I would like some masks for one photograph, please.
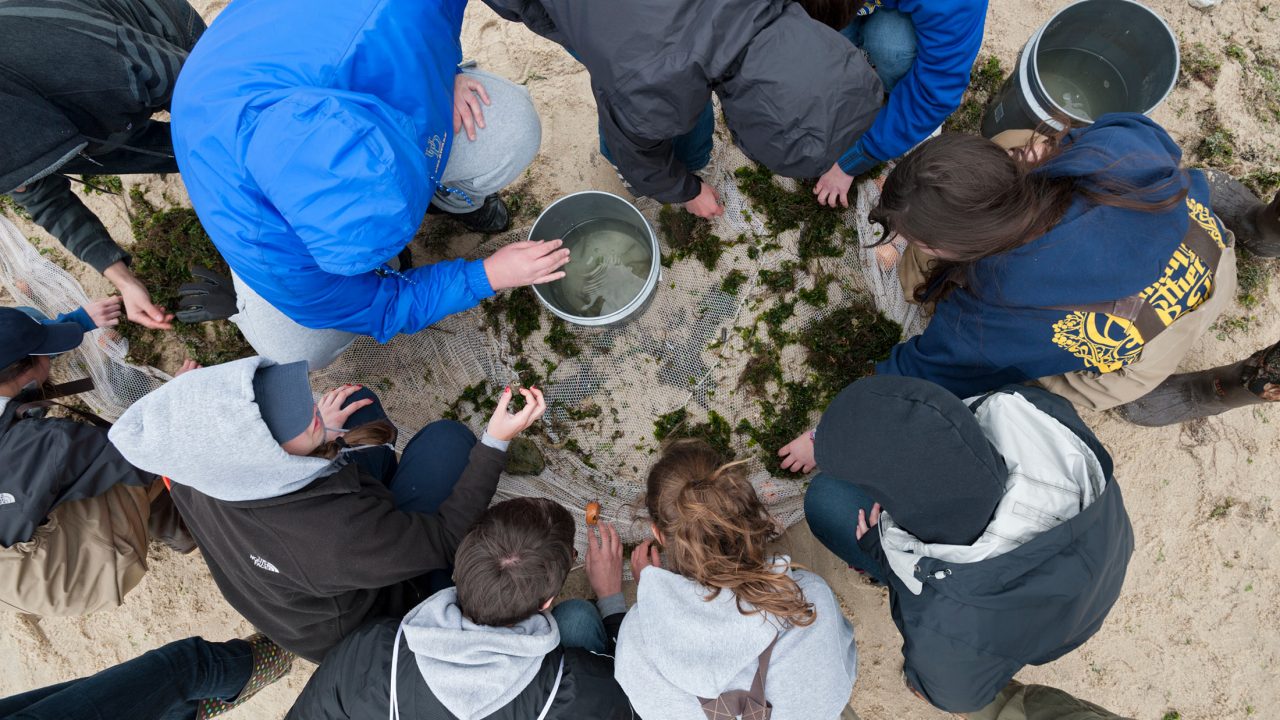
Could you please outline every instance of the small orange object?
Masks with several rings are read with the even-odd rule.
[[[592,501],[587,504],[585,509],[586,523],[589,525],[593,526],[598,523],[601,507],[599,502],[595,501]]]

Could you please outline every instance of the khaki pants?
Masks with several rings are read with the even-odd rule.
[[[1094,410],[1105,410],[1143,397],[1176,371],[1179,365],[1195,343],[1230,305],[1237,292],[1237,272],[1234,246],[1224,250],[1215,274],[1212,295],[1195,309],[1179,318],[1144,346],[1138,361],[1112,372],[1104,373],[1081,371],[1040,378],[1036,382],[1044,388],[1069,400],[1077,406]],[[931,258],[910,243],[899,262],[899,280],[906,299],[912,301],[914,289],[927,278]],[[1006,131],[992,139],[1005,148],[1024,146],[1033,134],[1030,130]]]
[[[54,510],[29,541],[0,549],[0,608],[41,616],[78,616],[119,606],[127,593],[140,582],[147,569],[149,494],[146,487],[118,484],[100,496],[63,503]]]

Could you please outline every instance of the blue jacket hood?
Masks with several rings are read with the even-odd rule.
[[[371,95],[316,88],[299,88],[260,112],[245,153],[244,165],[274,209],[284,218],[322,270],[339,275],[353,275],[373,270],[397,255],[420,224],[434,190],[426,157],[418,146],[412,124]]]
[[[1050,307],[1111,301],[1137,293],[1159,277],[1187,231],[1188,215],[1182,202],[1155,212],[1100,205],[1078,196],[1059,223],[1041,237],[1013,251],[987,258],[974,264],[975,292],[989,303],[1026,307]],[[1036,171],[1051,177],[1076,178],[1085,188],[1114,193],[1119,189],[1124,197],[1154,204],[1193,189],[1193,181],[1204,182],[1181,169],[1181,151],[1165,131],[1148,118],[1137,114],[1108,114],[1089,127],[1073,132],[1065,139],[1061,154]]]

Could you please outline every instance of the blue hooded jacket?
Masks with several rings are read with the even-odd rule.
[[[867,171],[879,163],[897,158],[925,139],[958,108],[970,81],[970,72],[983,40],[987,0],[863,0],[859,14],[864,15],[881,9],[894,10],[910,16],[916,35],[916,57],[910,70],[896,85],[874,123],[837,162],[845,172],[855,176]]]
[[[1081,177],[1098,174],[1133,188],[1162,190],[1141,196],[1144,201],[1159,201],[1187,189],[1187,199],[1159,212],[1123,209],[1076,199],[1058,224],[1041,237],[1014,250],[980,260],[972,266],[974,282],[970,289],[957,289],[938,303],[925,332],[895,347],[887,360],[877,365],[877,373],[918,377],[930,380],[965,398],[1009,384],[1076,371],[1111,372],[1140,359],[1145,341],[1128,322],[1107,314],[1058,309],[1119,300],[1144,291],[1158,300],[1160,317],[1168,324],[1201,305],[1217,286],[1204,261],[1182,244],[1190,222],[1199,222],[1221,246],[1227,233],[1210,209],[1210,190],[1201,172],[1180,169],[1181,150],[1161,127],[1143,115],[1106,114],[1090,127],[1071,132],[1062,153],[1037,171],[1058,176]]]
[[[220,14],[192,52],[178,80],[172,105],[173,141],[180,168],[198,217],[234,272],[266,300],[304,327],[341,329],[387,341],[398,333],[413,333],[450,314],[470,308],[493,293],[481,261],[452,260],[399,273],[384,265],[411,241],[422,220],[446,164],[451,143],[454,82],[461,55],[460,32],[465,0],[270,0],[236,0]]]

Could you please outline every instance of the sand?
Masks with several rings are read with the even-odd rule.
[[[1159,720],[1175,710],[1184,718],[1280,718],[1280,604],[1276,599],[1280,575],[1280,521],[1271,507],[1280,471],[1280,408],[1247,409],[1172,429],[1138,429],[1105,412],[1084,415],[1111,451],[1136,534],[1136,547],[1122,596],[1102,630],[1079,650],[1048,666],[1023,670],[1018,679],[1055,685],[1128,716]],[[252,629],[221,598],[198,554],[183,557],[153,546],[150,573],[120,608],[81,619],[38,619],[0,615],[0,696],[92,673],[170,641],[198,634],[214,641],[247,635]],[[527,85],[542,116],[544,144],[530,171],[532,191],[544,205],[562,194],[588,188],[622,191],[615,174],[596,152],[595,110],[586,73],[558,47],[500,19],[479,2],[471,4],[464,29],[464,50],[485,68]],[[1185,43],[1202,43],[1223,62],[1214,88],[1195,81],[1178,88],[1154,116],[1189,150],[1203,137],[1202,113],[1211,103],[1236,138],[1236,172],[1279,169],[1280,125],[1260,111],[1258,75],[1224,54],[1228,43],[1280,55],[1280,8],[1263,0],[1228,0],[1208,11],[1193,10],[1182,0],[1152,0]],[[907,720],[946,717],[909,694],[900,682],[900,638],[889,617],[886,593],[862,582],[822,548],[800,524],[781,543],[798,559],[822,573],[836,590],[857,632],[860,663],[852,704],[862,717]],[[1244,328],[1203,337],[1186,363],[1191,368],[1209,367],[1236,359],[1280,337],[1280,282],[1253,309],[1233,308],[1228,316],[1251,318]],[[1040,0],[991,0],[984,49],[1011,67],[1022,42],[1062,3]],[[227,718],[282,718],[312,671],[312,665],[299,661],[291,675]],[[96,195],[88,200],[122,244],[130,238],[123,200]],[[180,179],[125,178],[126,186],[141,185],[153,198],[186,203]],[[92,296],[110,288],[91,273],[77,272]],[[218,0],[196,5],[209,20],[227,3]],[[580,594],[584,581],[576,572],[568,587]],[[44,234],[27,222],[22,229],[36,238]]]

